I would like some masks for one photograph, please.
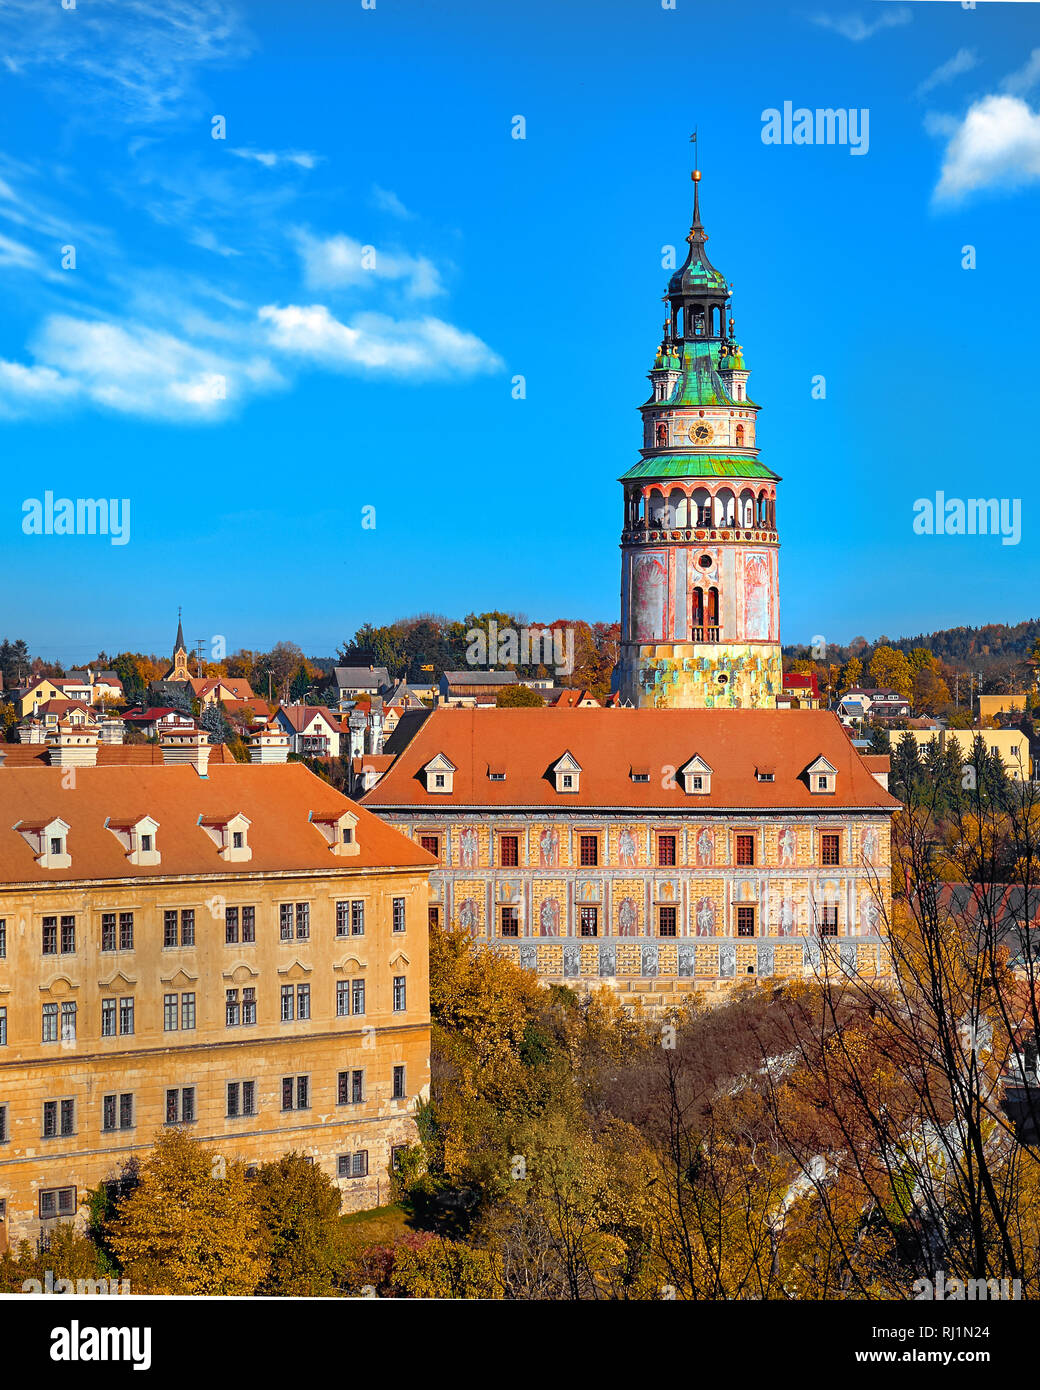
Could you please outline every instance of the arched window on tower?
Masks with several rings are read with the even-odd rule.
[[[662,447],[667,446],[668,440],[668,429],[666,424],[662,423],[658,423],[656,427],[656,443],[658,447]]]
[[[692,610],[691,614],[692,630],[692,641],[701,643],[704,639],[704,591],[697,587],[692,594]]]
[[[743,447],[745,440],[745,429],[743,425],[736,425],[736,445],[739,447]]]
[[[707,615],[707,641],[719,641],[719,593],[717,588],[712,587],[708,592]]]

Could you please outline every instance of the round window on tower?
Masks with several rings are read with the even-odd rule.
[[[717,682],[722,685],[726,684],[728,681],[728,675],[725,673],[720,673],[717,677]]]
[[[708,555],[702,555],[698,561],[698,565],[703,569],[710,569],[713,563],[712,557]]]

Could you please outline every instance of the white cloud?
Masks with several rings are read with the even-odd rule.
[[[812,22],[822,27],[830,29],[855,42],[860,42],[887,28],[902,26],[910,22],[912,18],[911,11],[904,7],[882,9],[875,20],[866,21],[858,14],[833,16],[821,13],[811,17]]]
[[[204,249],[209,250],[224,257],[236,257],[242,254],[239,250],[227,246],[221,243],[212,232],[206,229],[198,229],[189,236],[192,243]]]
[[[104,120],[157,121],[169,118],[191,94],[195,68],[237,61],[251,52],[252,43],[235,6],[222,0],[91,0],[72,10],[34,0],[6,0],[0,10],[0,41],[9,71],[28,76],[36,75],[53,88],[75,112],[102,116]]]
[[[33,270],[42,274],[43,267],[39,257],[32,249],[19,242],[0,234],[0,267],[14,267]]]
[[[17,417],[32,413],[42,407],[50,409],[75,397],[79,390],[77,382],[64,377],[52,368],[44,366],[30,366],[0,359],[0,417]]]
[[[274,168],[281,164],[290,163],[309,170],[314,168],[322,160],[323,156],[304,151],[265,151],[237,147],[228,149],[230,153],[240,158],[256,162],[267,168]]]
[[[9,414],[45,403],[79,398],[118,413],[188,423],[202,422],[224,417],[231,408],[256,391],[273,389],[282,383],[280,375],[264,357],[234,359],[140,324],[78,319],[67,315],[48,316],[30,347],[36,362],[32,367],[10,362],[0,363],[0,402]]]
[[[420,375],[425,377],[469,375],[499,370],[503,364],[497,355],[479,338],[435,317],[398,321],[387,315],[375,313],[358,313],[348,325],[335,318],[324,305],[278,307],[270,304],[259,309],[259,318],[267,327],[270,345],[282,351],[292,353],[334,370]]]
[[[415,214],[410,211],[393,191],[374,185],[372,196],[373,203],[378,209],[389,213],[403,220],[410,220],[414,219]]]
[[[1001,84],[1002,90],[1010,94],[1023,95],[1037,85],[1040,80],[1040,48],[1034,48],[1024,66],[1004,79]]]
[[[958,76],[974,68],[978,62],[977,55],[973,50],[962,48],[946,62],[940,65],[917,86],[917,96],[922,98],[938,86],[946,84]]]
[[[940,179],[932,197],[936,203],[957,202],[970,192],[987,187],[1013,189],[1040,179],[1040,115],[1019,98],[1008,95],[989,95],[974,103],[950,137],[944,156]]]
[[[306,284],[312,289],[332,289],[358,286],[382,280],[405,281],[405,292],[412,298],[428,298],[445,293],[437,268],[425,257],[385,251],[365,246],[351,237],[341,234],[325,238],[315,237],[305,230],[299,229],[293,234],[303,263]]]

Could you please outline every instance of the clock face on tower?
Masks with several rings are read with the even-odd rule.
[[[696,443],[707,443],[712,440],[714,433],[712,426],[705,422],[699,422],[690,428],[689,435],[691,442]]]

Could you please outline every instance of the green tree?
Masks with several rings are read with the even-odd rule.
[[[254,1199],[262,1221],[270,1264],[269,1272],[258,1287],[257,1293],[286,1296],[327,1296],[335,1291],[342,1258],[340,1194],[330,1177],[301,1154],[292,1151],[273,1162],[260,1165],[253,1183]]]
[[[518,684],[514,686],[509,686],[499,691],[496,697],[496,706],[503,708],[532,707],[540,707],[544,705],[544,701],[541,695],[535,690],[526,685]]]
[[[883,645],[876,648],[871,659],[869,669],[871,682],[878,688],[890,688],[896,691],[907,700],[911,699],[913,691],[913,669],[906,654],[887,645]]]

